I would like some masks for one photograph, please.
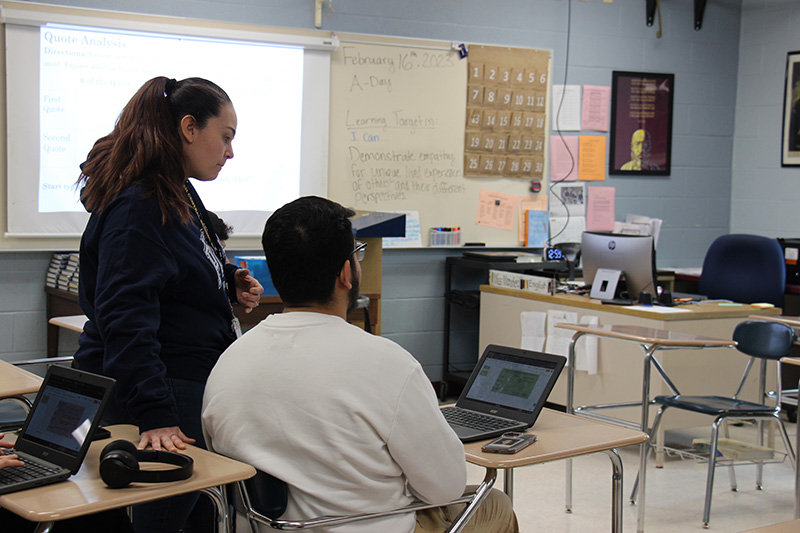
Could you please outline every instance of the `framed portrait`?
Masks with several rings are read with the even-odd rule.
[[[800,50],[787,53],[787,58],[785,78],[785,88],[783,114],[782,153],[781,162],[782,166],[800,166]]]
[[[674,74],[668,74],[612,71],[612,78],[609,174],[616,175],[670,175],[674,92]]]

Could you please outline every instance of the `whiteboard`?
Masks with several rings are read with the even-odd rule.
[[[482,242],[493,246],[520,245],[516,215],[511,231],[476,224],[481,191],[509,194],[521,198],[529,198],[531,181],[527,179],[481,177],[477,178],[464,177],[464,148],[467,90],[467,63],[449,43],[380,37],[372,37],[338,34],[341,44],[331,57],[329,160],[328,192],[331,199],[359,210],[419,211],[423,245],[428,245],[428,230],[433,227],[461,227],[462,242]],[[546,194],[546,184],[542,182],[542,194]]]

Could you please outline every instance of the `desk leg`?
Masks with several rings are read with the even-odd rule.
[[[56,522],[50,521],[52,522],[44,522],[38,523],[34,533],[50,533],[55,523]]]
[[[210,498],[217,511],[217,533],[230,533],[231,528],[230,524],[231,518],[229,517],[227,501],[224,495],[224,488],[220,486],[214,486],[202,490],[201,492]]]
[[[574,392],[575,370],[575,347],[578,339],[585,334],[582,332],[576,332],[570,341],[568,352],[568,380],[567,387],[566,410],[567,414],[574,415]],[[565,510],[568,514],[572,512],[572,458],[566,460],[565,506]]]
[[[640,445],[639,484],[637,503],[639,508],[638,511],[637,532],[644,533],[645,501],[646,471],[646,459],[650,446],[649,440]],[[649,397],[651,370],[652,353],[657,349],[657,346],[646,347],[643,369],[642,403],[641,422],[641,431],[648,433],[649,401]]]
[[[446,533],[460,533],[471,517],[486,497],[494,484],[497,476],[497,469],[493,468],[486,468],[486,473],[483,481],[476,490],[475,495],[471,502],[467,505],[464,508],[446,531]]]
[[[622,508],[623,504],[623,467],[621,459],[615,449],[605,451],[612,463],[612,524],[611,528],[613,533],[621,533],[623,520]]]
[[[514,475],[513,468],[509,468],[504,470],[504,491],[513,505],[514,479]]]
[[[796,434],[795,459],[795,492],[794,515],[794,519],[800,519],[800,430],[796,430]],[[800,382],[798,382],[798,389],[800,392]],[[800,421],[799,419],[797,426],[800,427]],[[798,412],[800,412],[799,408]]]

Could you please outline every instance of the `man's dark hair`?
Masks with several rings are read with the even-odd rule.
[[[350,218],[355,215],[353,211],[325,198],[308,196],[293,201],[276,210],[267,221],[262,237],[262,244],[274,285],[285,304],[295,306],[314,303],[319,304],[328,304],[333,296],[335,280],[354,248],[354,240]]]
[[[233,228],[225,223],[219,216],[215,213],[211,211],[207,211],[210,220],[215,232],[220,240],[225,241],[229,240],[230,236],[233,232]]]

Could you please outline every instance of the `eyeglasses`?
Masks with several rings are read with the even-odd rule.
[[[365,256],[365,250],[367,246],[366,242],[355,241],[355,248],[350,254],[350,256],[355,255],[359,262],[363,261]]]

